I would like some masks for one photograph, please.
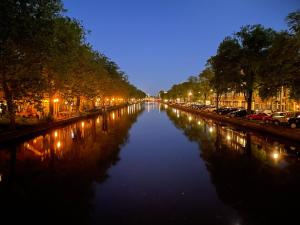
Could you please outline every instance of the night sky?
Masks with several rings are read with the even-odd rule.
[[[161,89],[167,90],[174,84],[186,80],[188,76],[197,75],[204,67],[208,58],[216,53],[218,45],[225,37],[239,30],[242,25],[253,24],[259,24],[279,30],[286,29],[284,19],[288,13],[300,8],[300,0],[64,0],[64,5],[67,10],[66,15],[79,19],[87,29],[91,31],[87,40],[93,45],[94,49],[98,50],[116,62],[129,77],[130,82],[147,93],[154,95]]]

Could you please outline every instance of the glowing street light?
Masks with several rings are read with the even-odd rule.
[[[274,155],[272,155],[275,160],[277,160],[279,158],[279,154],[276,152],[274,153],[272,154]]]

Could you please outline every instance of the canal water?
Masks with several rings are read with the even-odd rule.
[[[13,143],[0,147],[0,218],[8,224],[13,224],[19,221],[31,224],[101,224],[106,225],[115,224],[119,225],[126,224],[150,225],[159,224],[170,225],[209,224],[248,225],[255,224],[300,224],[299,214],[300,166],[299,156],[300,148],[298,144],[239,130],[229,126],[156,103],[146,103],[129,106],[92,119],[83,120],[65,127],[59,128],[29,139],[21,143]]]

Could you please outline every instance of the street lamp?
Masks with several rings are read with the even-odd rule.
[[[59,99],[58,98],[54,98],[53,100],[54,104],[54,115],[58,116],[58,112],[59,110],[58,105]]]

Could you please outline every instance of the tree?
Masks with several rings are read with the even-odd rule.
[[[298,33],[299,35],[300,29],[300,11],[299,9],[293,12],[289,13],[285,20],[286,21],[289,28],[290,32],[294,33]]]
[[[296,11],[288,15],[286,19],[290,32],[286,31],[278,32],[275,36],[271,46],[267,49],[265,58],[263,61],[261,68],[261,74],[265,74],[262,76],[260,81],[262,84],[259,89],[259,94],[263,99],[274,96],[280,91],[282,87],[287,87],[290,91],[290,97],[296,99],[300,99],[300,54],[299,55],[300,49],[300,28],[299,30],[300,22],[300,11]]]
[[[237,39],[230,37],[226,37],[220,44],[217,51],[217,54],[208,60],[208,64],[211,68],[213,75],[210,80],[210,84],[214,90],[216,95],[216,105],[218,109],[220,99],[222,95],[230,90],[236,90],[236,91],[240,89],[241,77],[241,48],[239,44]]]
[[[240,65],[242,73],[241,74],[241,85],[243,84],[244,89],[247,102],[247,110],[249,114],[251,112],[253,95],[254,90],[261,85],[259,82],[261,77],[265,75],[262,71],[263,62],[266,56],[268,50],[272,44],[275,36],[275,31],[269,28],[265,28],[261,25],[249,25],[241,28],[241,30],[234,35],[237,40],[241,48],[241,56]]]
[[[241,30],[232,37],[225,38],[219,47],[216,56],[212,57],[210,61],[215,74],[214,80],[220,84],[212,84],[217,86],[215,88],[218,92],[218,89],[222,90],[221,93],[225,91],[225,87],[229,90],[234,90],[238,92],[243,91],[247,102],[247,111],[250,113],[252,105],[253,91],[261,85],[260,81],[264,74],[262,69],[264,60],[275,36],[275,32],[271,29],[267,29],[260,25],[249,25],[241,28]]]
[[[220,70],[218,66],[218,58],[214,57],[212,57],[208,60],[208,64],[211,65],[213,72],[214,75],[211,77],[210,81],[210,85],[214,91],[216,98],[216,108],[218,109],[221,96],[228,91],[227,83],[223,75],[223,70]]]
[[[294,71],[294,73],[287,73],[292,76],[292,78],[289,86],[290,90],[290,96],[295,99],[300,100],[300,52],[300,10],[296,11],[291,13],[287,16],[286,21],[289,27],[290,32],[291,36],[291,41],[290,46],[293,46],[294,50],[290,56],[289,56],[291,59],[290,64],[293,69],[289,70],[290,71]]]
[[[49,38],[54,31],[54,27],[53,20],[59,16],[62,11],[62,5],[60,0],[54,0],[50,1],[46,0],[26,0],[22,1],[12,0],[0,1],[0,83],[5,95],[5,99],[7,103],[11,127],[15,128],[15,108],[14,101],[21,96],[28,93],[28,85],[39,84],[35,87],[40,87],[42,66],[41,65],[47,54],[50,39]]]
[[[205,105],[208,97],[208,96],[212,94],[211,89],[212,91],[211,84],[210,84],[212,77],[213,79],[214,74],[211,68],[207,67],[199,74],[199,88],[200,96],[203,97],[204,103]]]

